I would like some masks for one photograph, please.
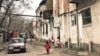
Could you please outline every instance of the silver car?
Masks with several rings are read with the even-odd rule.
[[[24,42],[24,39],[22,38],[11,38],[8,44],[7,51],[8,49],[8,53],[12,53],[18,51],[26,52],[26,46]]]

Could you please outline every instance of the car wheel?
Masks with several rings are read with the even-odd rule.
[[[25,47],[24,52],[26,52],[26,48]]]
[[[25,47],[22,51],[22,52],[26,53],[26,49]]]
[[[10,50],[8,50],[8,54],[12,54],[13,52]]]

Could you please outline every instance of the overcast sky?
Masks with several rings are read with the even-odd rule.
[[[31,6],[34,8],[32,10],[28,9],[25,10],[24,14],[31,15],[35,15],[35,10],[36,10],[38,6],[41,1],[42,0],[32,0],[33,2],[33,4]]]
[[[28,1],[32,1],[31,5],[30,5],[32,9],[28,9],[25,7],[23,6],[18,8],[20,9],[16,10],[18,11],[17,14],[30,15],[34,15],[35,16],[35,12],[39,5],[42,0],[30,0]],[[16,8],[20,5],[22,5],[18,0],[16,3],[15,1],[16,7]],[[28,19],[32,18],[32,19],[36,17],[24,17],[27,19],[30,18]],[[15,14],[16,14],[16,13],[15,12]]]

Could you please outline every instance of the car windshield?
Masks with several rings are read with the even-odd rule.
[[[12,39],[11,38],[10,43],[22,43],[24,41],[21,39]]]

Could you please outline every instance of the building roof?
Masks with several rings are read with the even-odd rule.
[[[36,12],[40,9],[41,5],[45,5],[46,4],[46,0],[42,0],[39,5],[35,12]]]
[[[35,12],[37,13],[37,12],[40,8],[40,7],[39,5]]]
[[[42,0],[40,4],[38,5],[42,5],[46,4],[46,0]]]

